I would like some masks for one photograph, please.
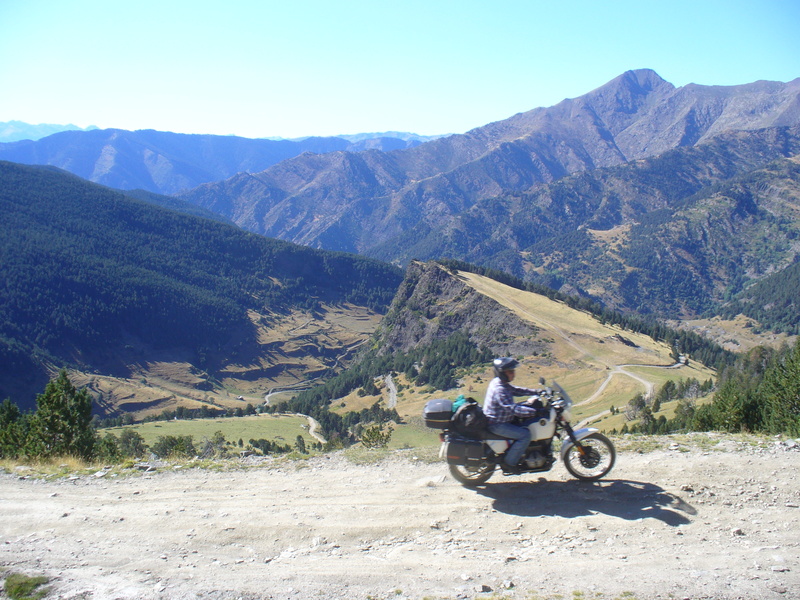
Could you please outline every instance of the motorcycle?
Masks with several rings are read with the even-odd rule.
[[[553,452],[553,439],[561,440],[559,455],[568,472],[577,479],[584,481],[596,481],[608,474],[615,464],[616,452],[613,443],[596,428],[573,429],[570,424],[572,401],[569,396],[556,382],[549,387],[544,388],[525,402],[540,409],[541,417],[531,421],[528,426],[531,432],[531,441],[523,456],[519,470],[515,474],[548,472],[556,462]],[[465,421],[477,423],[482,415],[476,401],[470,400],[453,412],[453,402],[446,400],[431,400],[426,404],[423,414],[427,427],[442,429],[440,457],[447,462],[451,475],[464,486],[473,487],[487,482],[498,466],[503,466],[505,453],[514,441],[488,432],[485,425],[471,428],[464,426],[465,418],[459,418],[459,413],[469,411],[470,417]]]

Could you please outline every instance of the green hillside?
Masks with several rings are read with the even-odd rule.
[[[141,343],[152,349],[189,348],[199,364],[233,336],[255,336],[248,310],[264,315],[284,313],[293,309],[317,310],[321,304],[351,303],[385,311],[401,279],[401,273],[389,265],[351,255],[320,251],[244,232],[236,227],[164,209],[53,169],[0,162],[0,280],[3,286],[0,305],[0,397],[12,396],[18,403],[29,406],[33,392],[42,390],[46,365],[91,367],[102,363],[121,346]]]
[[[720,312],[723,317],[732,318],[739,314],[743,314],[757,321],[763,329],[795,335],[800,334],[800,327],[798,299],[800,295],[800,263],[796,262],[778,273],[765,278],[754,284],[736,296],[731,302],[726,304]]]

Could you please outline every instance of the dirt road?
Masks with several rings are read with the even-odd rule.
[[[795,442],[768,441],[758,448],[738,438],[693,436],[684,438],[661,438],[661,448],[644,453],[624,449],[608,479],[595,485],[572,481],[560,463],[545,478],[496,476],[477,491],[463,488],[447,475],[445,464],[415,460],[413,453],[396,454],[376,464],[358,465],[339,454],[302,461],[263,464],[230,471],[164,468],[139,476],[116,476],[111,472],[47,481],[30,478],[24,470],[0,476],[0,565],[11,571],[51,576],[52,598],[137,599],[241,598],[308,599],[536,598],[651,599],[660,598],[771,599],[800,597],[800,449]]]

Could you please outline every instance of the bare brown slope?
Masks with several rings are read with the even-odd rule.
[[[724,131],[800,123],[800,79],[789,83],[762,82],[732,87],[687,86],[677,89],[652,71],[640,70],[626,73],[582,97],[565,100],[554,107],[535,109],[466,133],[436,140],[417,147],[388,153],[373,151],[359,154],[335,153],[323,155],[305,154],[254,175],[241,174],[225,181],[202,186],[182,196],[191,202],[218,210],[244,227],[266,235],[330,249],[363,252],[421,223],[435,224],[439,219],[462,212],[479,200],[549,182],[575,172],[616,165],[681,146],[692,145]]]

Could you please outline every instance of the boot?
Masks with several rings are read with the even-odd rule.
[[[509,465],[505,463],[502,463],[501,466],[503,474],[507,476],[510,475],[517,475],[524,472],[522,467],[518,465],[514,466]]]

